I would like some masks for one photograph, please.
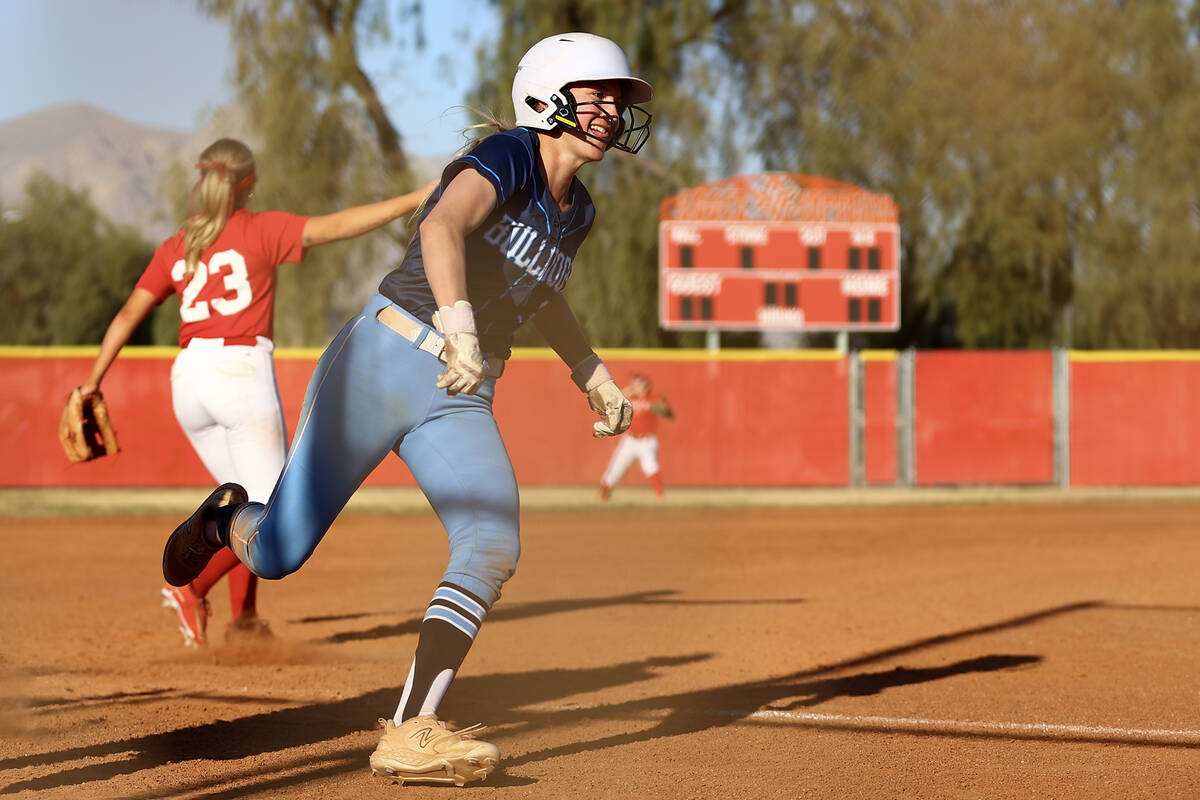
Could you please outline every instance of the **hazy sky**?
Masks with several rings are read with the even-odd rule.
[[[200,15],[191,0],[0,0],[0,121],[59,104],[84,101],[136,123],[180,130],[195,129],[205,110],[231,102],[233,93],[227,82],[233,60],[226,26]],[[404,53],[370,51],[366,65],[403,137],[407,149],[422,156],[452,151],[464,116],[442,113],[461,99],[473,77],[475,45],[490,28],[485,21],[494,15],[483,0],[437,0],[426,4],[426,49]],[[418,81],[422,91],[401,91],[397,77]],[[467,21],[476,23],[469,32]]]

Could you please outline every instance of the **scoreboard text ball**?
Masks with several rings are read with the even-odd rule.
[[[887,331],[899,328],[899,225],[895,205],[888,196],[821,178],[779,172],[727,179],[688,190],[662,202],[659,237],[660,285],[660,324],[666,329],[812,330]]]

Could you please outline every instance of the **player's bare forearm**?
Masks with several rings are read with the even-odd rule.
[[[382,201],[346,209],[326,215],[311,217],[306,221],[302,236],[304,246],[309,247],[353,238],[375,230],[415,210],[426,196],[436,187],[438,181],[432,181],[419,190]]]
[[[592,349],[577,319],[563,296],[556,292],[551,300],[533,317],[534,324],[550,346],[568,366],[573,368],[592,353]]]
[[[465,248],[465,238],[453,227],[442,224],[441,220],[427,218],[421,227],[421,239],[425,273],[435,300],[439,306],[453,306],[458,300],[469,300],[466,279]]]
[[[438,306],[452,306],[459,300],[469,300],[466,283],[465,238],[478,228],[495,208],[497,200],[495,189],[489,181],[473,170],[467,169],[454,176],[444,190],[437,204],[421,223],[420,230],[422,251],[426,276]]]
[[[123,347],[127,344],[133,333],[145,318],[156,303],[156,298],[149,292],[140,288],[135,288],[123,306],[117,313],[107,329],[100,346],[100,351],[87,381],[81,387],[85,395],[97,390],[105,374]]]

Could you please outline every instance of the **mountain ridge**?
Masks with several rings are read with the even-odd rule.
[[[37,169],[76,189],[86,189],[97,208],[115,222],[135,226],[154,244],[169,236],[177,227],[159,193],[160,182],[169,167],[177,161],[188,163],[212,140],[245,127],[235,122],[234,111],[218,111],[210,122],[195,131],[171,130],[133,122],[83,101],[52,106],[0,121],[0,205],[17,205],[21,201],[27,181]],[[414,174],[422,182],[439,173],[449,156],[422,157],[409,155]]]

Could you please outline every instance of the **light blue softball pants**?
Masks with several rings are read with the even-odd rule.
[[[427,326],[413,343],[379,321],[375,315],[392,301],[375,294],[359,314],[350,320],[321,356],[309,385],[298,426],[282,472],[266,505],[249,503],[235,515],[231,530],[231,547],[257,576],[278,579],[298,570],[311,555],[353,493],[391,450],[404,460],[447,531],[451,555],[443,578],[475,594],[490,606],[498,599],[502,584],[514,573],[519,554],[519,498],[514,472],[491,410],[496,379],[488,379],[476,394],[451,397],[435,383],[445,365],[418,347],[424,336],[438,335]]]

